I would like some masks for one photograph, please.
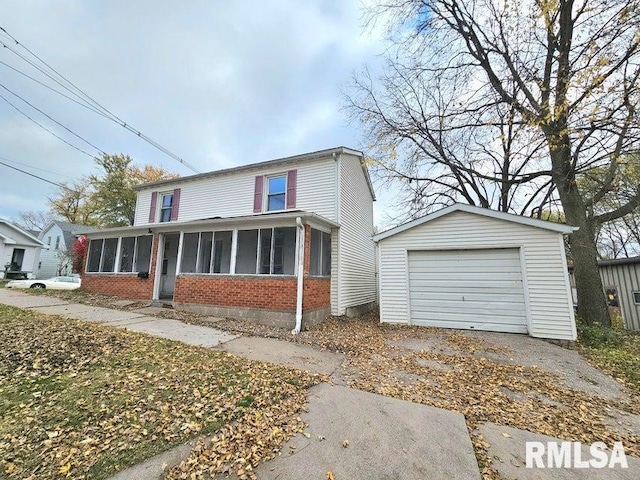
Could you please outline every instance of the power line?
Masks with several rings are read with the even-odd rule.
[[[56,120],[45,112],[34,105],[2,84],[0,84],[0,87],[21,100],[35,110],[39,112],[46,117],[70,133],[82,141],[96,150],[101,153],[106,154],[104,151],[73,131],[72,130]]]
[[[66,144],[91,158],[94,158],[94,156],[88,152],[74,145],[58,135],[54,132],[45,126],[40,123],[18,107],[1,94],[0,95],[0,99],[4,100],[8,104],[17,111],[35,124]]]
[[[71,180],[76,180],[76,178],[74,177],[57,172],[50,170],[45,169],[28,164],[5,158],[0,157],[3,161],[24,166],[33,169],[60,176],[67,178]]]
[[[73,193],[80,193],[62,184],[54,182],[34,174],[0,161],[0,165],[4,166],[22,173],[32,177],[64,189]]]
[[[37,66],[15,50],[3,44],[5,47],[36,68],[77,97],[92,104],[105,113],[104,117],[123,127],[143,140],[196,173],[200,173],[196,168],[183,159],[140,131],[128,124],[112,112],[102,105],[73,83],[27,47],[10,34],[7,30],[0,26],[0,31],[9,37],[18,45],[38,60],[62,80],[72,88],[65,86],[57,80]]]
[[[59,91],[43,82],[3,61],[0,61],[0,64],[31,80],[36,83],[69,100],[93,112],[106,118],[108,118],[104,113],[93,107],[77,100]],[[4,45],[1,41],[0,44]]]

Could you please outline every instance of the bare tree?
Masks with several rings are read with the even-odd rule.
[[[54,216],[50,212],[44,211],[22,211],[18,213],[18,217],[15,221],[16,224],[22,228],[34,231],[41,231],[50,223]]]
[[[611,191],[618,174],[619,156],[638,147],[640,127],[635,106],[638,101],[640,0],[526,0],[518,2],[491,0],[390,0],[377,8],[373,18],[387,18],[396,47],[388,53],[389,63],[378,93],[366,79],[357,83],[350,108],[368,129],[372,144],[392,147],[389,152],[409,160],[418,151],[428,168],[426,180],[442,187],[439,197],[445,201],[462,200],[483,206],[503,207],[521,197],[519,193],[506,202],[503,189],[498,205],[487,202],[483,191],[476,186],[479,178],[511,190],[527,185],[537,197],[530,205],[551,200],[556,195],[568,223],[580,228],[570,237],[577,291],[579,316],[588,322],[610,323],[598,271],[595,235],[601,225],[633,212],[640,203],[640,187],[618,208],[597,213],[595,207]],[[519,127],[513,146],[524,151],[514,166],[510,159],[505,181],[499,171],[491,172],[485,164],[490,155],[481,160],[470,154],[467,141],[477,134],[491,152],[499,152],[497,138],[487,132],[510,125]],[[588,196],[578,188],[577,179],[592,169],[605,166],[608,171],[596,192]],[[440,178],[454,181],[443,187]]]

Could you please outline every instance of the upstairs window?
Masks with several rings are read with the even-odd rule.
[[[267,211],[285,210],[286,190],[286,175],[281,176],[271,177],[268,178],[267,207]]]
[[[169,222],[171,219],[171,214],[173,203],[173,194],[172,193],[166,194],[161,195],[161,202],[160,217],[159,222]]]
[[[59,250],[60,244],[60,236],[57,236],[55,244],[55,250]]]

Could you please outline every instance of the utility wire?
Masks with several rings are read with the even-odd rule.
[[[20,70],[5,62],[0,61],[0,65],[3,65],[8,68],[40,85],[61,96],[93,112],[106,118],[110,118],[102,112],[92,106],[85,103],[79,101],[65,94],[45,83]]]
[[[0,84],[0,87],[21,100],[35,110],[39,112],[46,117],[70,133],[88,145],[100,152],[106,155],[104,151],[70,129],[63,124],[59,122],[45,112],[34,105],[2,84]]]
[[[3,161],[8,162],[26,167],[48,173],[56,175],[67,178],[71,180],[76,180],[76,178],[68,175],[34,166],[29,164],[16,161],[1,157],[0,157]]]
[[[24,116],[38,126],[43,129],[56,138],[60,140],[71,147],[84,154],[91,158],[95,158],[95,156],[71,143],[64,139],[48,128],[40,123],[29,115],[23,111],[13,103],[1,94],[0,95],[0,99],[4,100],[8,104],[18,112]]]
[[[80,193],[62,184],[54,182],[39,176],[16,167],[0,161],[0,165],[4,166],[35,178],[48,183],[64,189],[73,193]]]
[[[66,87],[56,80],[55,81],[73,94],[82,99],[88,101],[96,107],[103,111],[110,120],[118,124],[148,143],[196,173],[200,173],[196,168],[183,159],[140,131],[134,128],[98,102],[60,73],[26,46],[20,42],[3,28],[0,25],[0,31],[12,39],[15,44],[21,47],[47,67],[62,80],[72,88]],[[35,65],[15,50],[3,44],[7,48],[18,56],[32,65]],[[42,72],[49,77],[53,79],[49,74]],[[41,68],[36,67],[41,71]]]

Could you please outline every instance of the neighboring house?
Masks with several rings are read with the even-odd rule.
[[[58,276],[72,275],[73,251],[73,245],[76,240],[75,231],[80,230],[90,230],[92,228],[63,221],[53,220],[40,232],[39,239],[48,245],[50,249],[41,251],[40,259],[37,271],[37,278],[43,279]]]
[[[576,329],[563,239],[563,235],[571,233],[574,227],[461,204],[456,204],[374,236],[378,246],[380,315],[382,322],[449,328],[483,330],[528,334],[535,337],[569,340],[576,340]]]
[[[329,315],[355,314],[376,303],[375,248],[372,238],[374,193],[362,153],[342,147],[139,186],[134,226],[85,232],[90,240],[83,281],[83,289],[131,298],[172,302],[174,306],[213,315],[242,317],[291,326],[302,320],[315,323]]]
[[[617,315],[621,318],[623,328],[630,330],[640,331],[640,257],[635,257],[604,260],[598,262],[600,275],[613,321]],[[575,280],[570,266],[570,273],[574,303],[577,303],[575,289]]]
[[[49,247],[45,244],[25,230],[6,220],[0,218],[0,278],[23,278],[32,277],[37,267],[41,249]]]

